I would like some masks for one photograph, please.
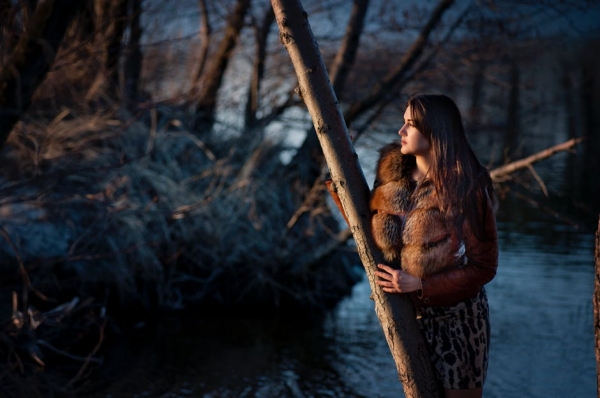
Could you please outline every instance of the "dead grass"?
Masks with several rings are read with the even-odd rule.
[[[309,209],[312,214],[298,231],[289,231],[286,225],[298,206],[289,182],[280,173],[279,144],[264,142],[258,147],[248,147],[248,137],[230,138],[220,142],[203,142],[185,130],[167,114],[156,115],[153,108],[137,119],[116,107],[92,114],[78,114],[66,109],[52,120],[23,122],[13,133],[2,155],[3,170],[0,179],[0,210],[7,238],[0,242],[2,255],[23,263],[35,287],[49,297],[70,295],[91,296],[114,305],[140,307],[150,312],[158,308],[185,308],[202,305],[232,308],[239,306],[277,308],[285,305],[322,307],[353,284],[345,264],[340,263],[301,275],[297,271],[312,252],[333,239],[337,230],[327,208]],[[333,279],[331,291],[318,289],[321,279]],[[11,271],[6,265],[3,274]]]
[[[0,368],[0,393],[9,396],[43,396],[43,391],[76,393],[99,362],[95,352],[103,344],[105,328],[115,330],[144,321],[163,311],[193,311],[293,313],[297,317],[299,308],[313,315],[328,309],[348,293],[360,275],[355,273],[358,257],[354,251],[335,244],[339,228],[326,205],[309,206],[291,229],[286,227],[301,206],[290,180],[283,176],[279,155],[283,149],[278,143],[266,142],[253,146],[245,135],[204,142],[184,129],[168,107],[151,107],[134,116],[117,107],[91,113],[65,108],[51,119],[30,117],[16,127],[0,155],[0,176],[0,290],[14,299],[0,304],[5,307],[5,328],[0,334],[0,355],[8,359]]]

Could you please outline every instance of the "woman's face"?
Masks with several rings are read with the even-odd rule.
[[[404,114],[404,124],[398,132],[401,138],[401,152],[406,155],[422,156],[426,156],[429,154],[430,144],[417,128],[414,125],[412,118],[411,106],[408,106]]]

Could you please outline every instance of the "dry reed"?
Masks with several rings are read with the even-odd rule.
[[[334,239],[338,228],[326,207],[308,209],[309,219],[295,231],[288,230],[286,225],[298,206],[288,181],[280,174],[281,166],[278,156],[282,149],[278,144],[263,142],[252,147],[244,136],[204,142],[184,129],[181,122],[163,109],[151,108],[145,116],[136,118],[121,109],[114,108],[92,114],[78,114],[66,109],[51,121],[32,121],[20,124],[11,136],[3,155],[3,172],[0,178],[0,215],[9,240],[0,241],[0,250],[6,258],[19,258],[25,265],[34,287],[52,297],[69,294],[81,297],[93,296],[116,305],[153,311],[159,308],[184,308],[199,305],[212,308],[280,308],[286,305],[314,307],[325,307],[348,291],[354,280],[349,277],[347,264],[335,261],[315,272],[298,273],[304,262],[315,262],[308,256]],[[325,279],[334,279],[333,289],[318,288]]]

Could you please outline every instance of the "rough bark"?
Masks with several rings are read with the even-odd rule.
[[[366,271],[371,288],[377,314],[396,365],[399,377],[407,397],[439,397],[439,388],[435,380],[427,348],[416,323],[414,310],[408,296],[385,293],[376,283],[376,264],[382,260],[382,255],[376,248],[370,234],[368,202],[369,190],[352,144],[338,103],[309,24],[307,16],[299,0],[271,0],[280,32],[280,38],[289,54],[299,81],[299,89],[310,114],[336,189],[348,218],[359,255]]]
[[[215,116],[217,97],[227,66],[231,59],[233,49],[234,49],[244,24],[245,16],[250,5],[250,0],[238,0],[236,6],[229,19],[224,32],[224,35],[216,52],[212,57],[205,74],[201,79],[201,83],[196,104],[196,116],[193,128],[199,133],[204,133],[209,132],[212,128],[215,120]]]
[[[69,25],[77,13],[87,4],[88,0],[47,0],[40,3],[28,24],[28,28],[21,37],[8,61],[0,70],[0,148],[4,145],[12,129],[25,111],[29,108],[33,94],[45,77],[51,66]]]
[[[595,338],[595,351],[597,366],[597,396],[600,397],[600,219],[599,217],[598,227],[596,232],[595,247],[595,282],[593,302],[594,314]]]

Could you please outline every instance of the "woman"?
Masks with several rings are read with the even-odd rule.
[[[409,98],[404,116],[404,124],[398,132],[401,138],[400,144],[391,144],[382,149],[371,199],[373,235],[388,264],[378,264],[377,283],[387,293],[409,294],[414,304],[419,324],[429,348],[434,367],[444,389],[445,397],[481,397],[487,369],[490,331],[487,297],[483,286],[492,280],[496,273],[498,253],[494,194],[490,175],[477,159],[466,138],[459,110],[448,96],[435,94],[416,94]]]

